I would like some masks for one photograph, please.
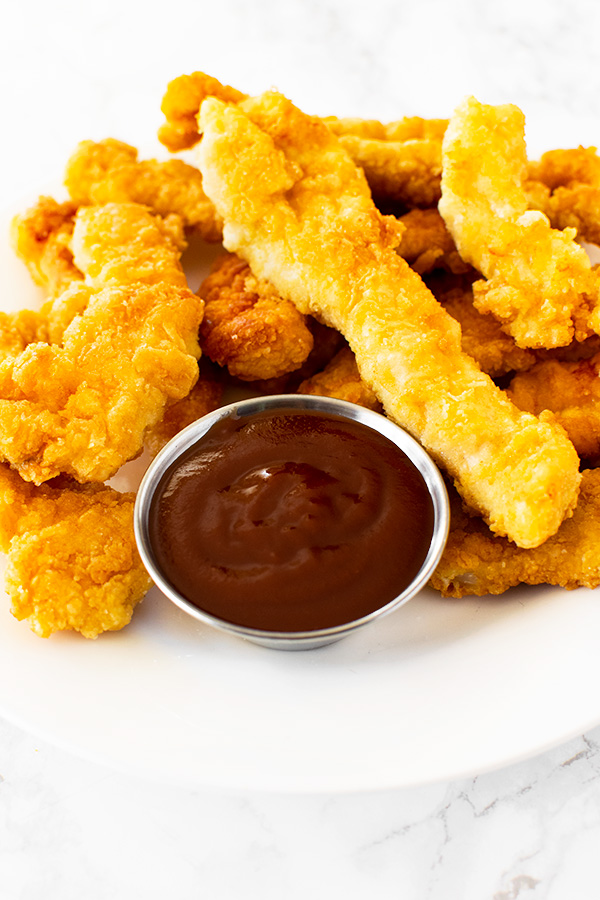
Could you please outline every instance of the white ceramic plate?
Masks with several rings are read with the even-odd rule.
[[[43,641],[10,615],[7,600],[0,608],[0,714],[64,748],[121,769],[186,785],[285,791],[351,791],[399,787],[475,774],[524,758],[566,740],[600,722],[600,652],[600,592],[518,588],[498,599],[443,600],[427,590],[395,613],[331,647],[302,652],[273,651],[223,635],[191,619],[152,589],[125,631],[103,635],[95,643],[67,633]],[[39,298],[25,270],[8,249],[7,216],[1,221],[0,279],[4,310],[35,304]],[[136,461],[118,476],[119,487],[128,488],[139,480],[144,461]]]

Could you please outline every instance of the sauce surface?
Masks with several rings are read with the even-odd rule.
[[[415,577],[427,555],[434,528],[433,504],[423,477],[406,455],[388,439],[358,422],[318,412],[292,409],[261,412],[252,416],[221,420],[165,472],[153,499],[149,520],[149,536],[158,566],[179,592],[200,609],[235,624],[273,631],[308,631],[343,624],[372,612],[394,599]]]

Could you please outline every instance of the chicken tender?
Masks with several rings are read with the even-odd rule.
[[[523,115],[516,106],[486,106],[471,97],[456,109],[444,137],[442,191],[439,209],[462,257],[488,279],[474,284],[474,302],[478,311],[493,313],[521,347],[554,347],[568,345],[575,336],[579,341],[592,333],[588,318],[597,301],[598,285],[587,255],[576,243],[574,230],[559,231],[551,228],[546,215],[526,208],[528,203],[523,184],[527,171]]]
[[[563,426],[581,457],[596,460],[600,455],[600,352],[591,358],[573,362],[550,360],[540,362],[527,372],[520,373],[513,378],[507,391],[508,396],[519,408],[537,415],[544,410],[551,410],[559,423]]]
[[[461,326],[461,345],[463,350],[477,362],[481,369],[493,378],[497,378],[510,372],[527,370],[535,364],[536,357],[533,351],[518,347],[513,339],[502,330],[497,320],[491,315],[478,312],[474,305],[472,288],[455,288],[438,298],[446,310]]]
[[[437,204],[441,195],[440,187],[442,163],[440,142],[436,140],[418,140],[399,141],[379,140],[351,135],[340,135],[339,140],[357,165],[362,168],[376,200],[384,200],[402,204],[409,207],[429,207]]]
[[[204,356],[200,364],[200,377],[188,395],[167,408],[162,419],[155,425],[146,431],[144,443],[147,450],[152,457],[156,456],[166,443],[186,427],[210,412],[218,408],[221,403],[223,388],[221,381],[212,373],[207,371]]]
[[[100,207],[85,207],[80,209],[77,215],[71,243],[76,265],[85,275],[85,283],[95,290],[105,287],[142,283],[150,285],[167,284],[186,288],[187,282],[180,263],[180,257],[186,246],[181,218],[173,214],[164,218],[152,215],[142,205],[131,203],[110,203]]]
[[[323,121],[336,133],[356,163],[362,167],[374,194],[379,199],[402,203],[410,207],[426,207],[436,204],[440,198],[441,138],[446,126],[446,120],[425,120],[414,116],[385,126],[378,122],[359,120],[339,120],[332,117]],[[183,75],[169,83],[161,108],[167,121],[159,131],[159,140],[172,152],[193,147],[200,139],[197,118],[202,101],[209,96],[217,97],[225,102],[239,103],[247,96],[201,72],[195,72],[190,75]]]
[[[528,180],[525,186],[531,208],[540,210],[546,214],[554,228],[576,228],[579,239],[600,245],[600,158],[595,147],[580,147],[568,150],[553,150],[543,154],[539,161],[529,163]]]
[[[50,197],[44,196],[39,198],[37,204],[21,215],[14,217],[11,226],[11,239],[17,256],[25,263],[35,283],[45,289],[51,297],[56,297],[66,289],[72,282],[81,280],[83,276],[74,264],[70,244],[77,207],[76,203],[68,202],[60,204]]]
[[[325,368],[323,371],[302,382],[298,388],[298,393],[303,394],[325,396],[345,400],[378,412],[382,411],[381,404],[372,390],[361,380],[354,354],[349,348],[342,348]]]
[[[90,284],[83,287],[82,310],[66,327],[60,344],[31,343],[19,354],[0,363],[0,459],[9,463],[27,480],[39,484],[64,472],[80,482],[107,480],[126,461],[135,457],[142,449],[145,430],[157,424],[167,406],[187,396],[197,379],[199,350],[197,338],[203,302],[187,288],[178,260],[180,249],[172,240],[172,224],[160,223],[142,206],[114,204],[104,208],[88,208],[79,213],[73,236],[75,257]]]
[[[0,549],[9,555],[5,581],[14,616],[20,620],[27,619],[34,632],[43,637],[62,630],[73,630],[93,639],[101,632],[120,629],[129,623],[134,608],[152,585],[138,555],[133,530],[134,493],[122,494],[105,485],[77,485],[66,480],[38,487],[24,481],[5,465],[0,464]]]
[[[455,274],[462,274],[472,271],[470,266],[462,260],[440,214],[436,208],[430,209],[414,209],[399,218],[400,223],[405,227],[398,250],[401,256],[421,275],[439,267]]]
[[[68,162],[65,175],[65,184],[73,201],[78,205],[103,205],[111,202],[143,204],[155,213],[164,217],[174,213],[180,216],[186,228],[193,230],[205,240],[215,242],[221,241],[221,224],[212,205],[203,190],[201,173],[196,169],[180,160],[161,162],[154,160],[138,161],[136,148],[113,139],[107,139],[101,142],[83,141]]]
[[[430,582],[431,586],[445,596],[458,598],[469,595],[499,594],[519,584],[549,584],[571,589],[578,587],[597,588],[600,584],[600,469],[583,471],[579,501],[572,518],[565,520],[556,534],[536,549],[520,549],[504,538],[494,536],[479,518],[465,514],[456,495],[452,504],[450,535],[440,562]]]
[[[199,121],[204,134],[197,153],[205,189],[224,221],[224,246],[244,257],[257,277],[269,280],[281,296],[292,300],[302,314],[312,313],[344,334],[355,355],[362,379],[372,388],[390,417],[413,434],[452,475],[466,501],[485,516],[494,532],[505,534],[521,546],[534,547],[553,534],[575,505],[580,480],[578,455],[560,427],[547,415],[541,420],[518,410],[460,347],[460,328],[395,250],[401,236],[396,220],[381,216],[373,204],[366,179],[331,132],[319,120],[303,114],[281,95],[272,91],[234,106],[211,97],[203,102]]]
[[[182,75],[169,82],[161,106],[161,110],[165,117],[165,123],[160,129],[158,135],[160,141],[172,152],[176,152],[193,147],[199,140],[197,117],[202,101],[208,96],[218,97],[227,102],[238,102],[246,96],[234,88],[222,84],[216,79],[201,72],[195,72],[189,75]]]
[[[271,284],[255,277],[246,263],[233,253],[217,259],[210,274],[200,287],[199,294],[206,303],[201,329],[202,349],[210,359],[227,368],[232,375],[246,381],[252,381],[276,378],[298,369],[307,358],[313,347],[313,337],[304,317],[293,304],[281,298]]]
[[[441,143],[448,124],[448,119],[427,119],[414,116],[387,123],[359,118],[338,118],[333,116],[322,119],[328,128],[337,136],[351,135],[371,139],[401,142],[415,140],[433,140]]]

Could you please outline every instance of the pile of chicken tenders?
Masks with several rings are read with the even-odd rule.
[[[600,159],[594,147],[551,151],[537,161],[527,160],[523,114],[515,105],[490,106],[468,97],[447,121],[406,117],[392,123],[308,116],[275,90],[253,98],[198,71],[171,81],[163,98],[160,140],[170,152],[194,159],[139,160],[136,149],[113,138],[79,144],[65,167],[66,202],[43,196],[11,224],[15,251],[48,297],[39,309],[0,315],[0,549],[8,554],[6,585],[14,613],[42,637],[66,629],[91,637],[124,627],[151,584],[137,553],[133,531],[133,493],[120,493],[107,483],[125,463],[143,453],[151,457],[182,428],[220,405],[227,387],[243,384],[257,394],[295,392],[335,396],[379,411],[410,432],[431,454],[447,478],[453,511],[449,540],[431,585],[445,596],[497,594],[519,583],[595,587],[600,584],[600,428],[600,278],[581,242],[600,245]],[[180,259],[191,241],[223,244],[224,250],[196,293],[188,285]]]

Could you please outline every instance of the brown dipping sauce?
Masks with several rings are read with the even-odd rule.
[[[387,438],[357,422],[341,417],[292,408],[219,421],[166,472],[156,490],[149,516],[149,538],[159,568],[180,593],[200,609],[234,624],[271,631],[309,631],[342,624],[362,617],[392,601],[414,579],[426,557],[434,529],[434,506],[422,475],[402,450]]]

